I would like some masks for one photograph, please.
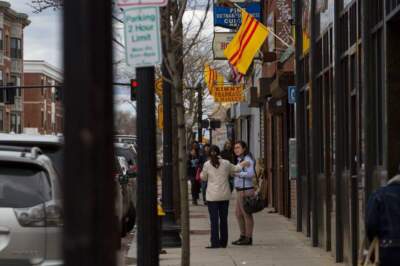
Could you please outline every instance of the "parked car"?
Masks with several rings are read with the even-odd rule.
[[[49,157],[58,173],[62,174],[63,160],[63,136],[45,135],[41,135],[19,134],[10,134],[0,133],[0,146],[6,145],[9,146],[32,147],[39,147],[43,153]]]
[[[121,236],[123,237],[134,228],[136,220],[136,211],[134,203],[134,187],[135,181],[132,179],[136,176],[128,168],[128,164],[125,158],[121,156],[116,156],[115,165],[116,163],[116,179],[118,182],[118,187],[121,188],[117,190],[117,210],[119,214],[121,223]]]
[[[128,144],[137,145],[137,137],[134,135],[115,135],[114,138],[114,142],[117,143],[124,143]]]
[[[39,148],[10,147],[6,150],[0,151],[0,265],[21,265],[54,266],[63,265],[61,245],[63,220],[61,204],[60,178],[48,156],[42,154]]]

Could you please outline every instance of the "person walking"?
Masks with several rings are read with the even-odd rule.
[[[206,193],[207,203],[210,218],[211,228],[211,245],[205,248],[226,248],[228,243],[228,214],[229,202],[231,195],[228,179],[230,175],[241,171],[243,167],[250,165],[245,161],[237,165],[232,164],[228,161],[220,158],[220,151],[218,147],[214,145],[210,147],[210,159],[204,165],[201,175],[201,179],[208,182]]]
[[[400,259],[400,168],[399,166],[398,174],[391,179],[386,186],[379,188],[376,192],[372,194],[367,204],[366,219],[366,231],[368,239],[371,243],[376,236],[379,241],[380,266],[392,266],[399,265]]]
[[[187,171],[188,179],[190,180],[191,184],[191,192],[193,205],[198,205],[198,201],[200,192],[200,180],[196,177],[198,177],[198,174],[197,174],[200,169],[200,157],[198,153],[198,149],[192,148],[188,157],[187,165],[188,169]]]
[[[209,159],[210,143],[209,145],[208,143],[203,146],[201,157],[200,160],[201,168],[202,170],[204,165],[208,160]],[[201,181],[201,190],[204,204],[207,205],[206,193],[207,185],[207,181]]]
[[[253,179],[255,176],[255,160],[249,152],[247,144],[243,141],[237,141],[234,146],[234,152],[237,157],[237,162],[240,163],[244,162],[248,162],[248,166],[244,168],[238,173],[234,174],[234,185],[237,192],[236,210],[235,210],[238,223],[240,231],[240,236],[238,240],[232,242],[233,245],[252,245],[252,237],[254,226],[254,219],[252,214],[246,213],[243,206],[244,198],[246,196],[252,196],[255,192],[253,184]]]
[[[228,139],[225,143],[222,151],[221,154],[222,159],[224,159],[234,164],[236,163],[236,159],[234,154],[232,146],[232,142],[229,140]],[[231,191],[232,193],[234,186],[234,180],[233,176],[231,176],[229,178],[229,182]]]

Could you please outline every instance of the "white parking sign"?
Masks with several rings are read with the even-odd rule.
[[[130,7],[137,6],[135,7],[153,6],[164,6],[169,2],[166,0],[118,0],[117,5],[121,7]]]
[[[131,8],[124,11],[125,42],[126,46],[126,57],[128,65],[136,67],[155,66],[153,65],[161,64],[162,57],[160,35],[160,28],[159,7],[141,7],[139,8]]]

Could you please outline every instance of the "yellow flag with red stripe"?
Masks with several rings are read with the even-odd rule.
[[[216,85],[219,85],[224,83],[224,76],[217,71],[213,69],[207,64],[205,64],[204,75],[205,82],[209,90],[211,95],[214,95],[214,89]]]
[[[238,31],[232,40],[229,44],[224,51],[224,54],[229,61],[230,64],[236,67],[238,71],[242,74],[246,74],[247,71],[253,59],[269,34],[268,28],[261,23],[254,17],[245,11],[246,10],[241,9],[241,13],[242,23]]]

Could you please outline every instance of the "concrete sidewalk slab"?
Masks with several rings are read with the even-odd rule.
[[[344,265],[342,264],[336,264],[330,254],[322,249],[311,247],[310,242],[304,235],[295,231],[295,228],[291,221],[277,214],[270,214],[265,210],[255,215],[255,231],[253,239],[253,246],[234,246],[230,245],[225,249],[206,249],[205,247],[209,245],[210,234],[209,233],[210,228],[208,216],[208,210],[206,206],[201,205],[197,206],[191,206],[190,214],[191,218],[191,266],[237,266],[241,265],[262,266],[323,266]],[[167,254],[160,256],[160,265],[165,266],[180,266],[181,249],[166,249]],[[232,200],[230,205],[229,216],[229,243],[239,237],[239,233],[234,212],[234,200]],[[127,255],[129,261],[135,261],[136,253],[136,242],[134,240]],[[135,265],[135,263],[126,265]]]

